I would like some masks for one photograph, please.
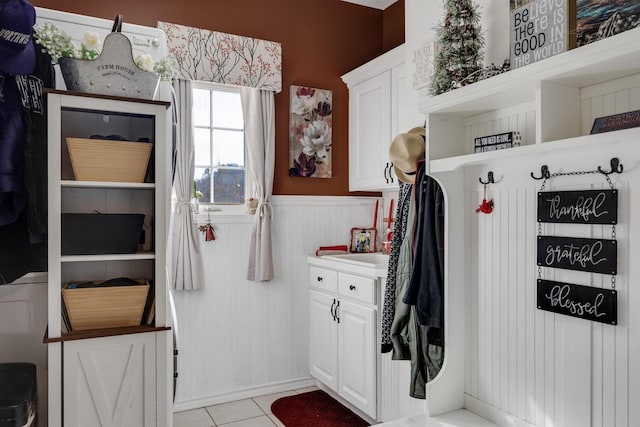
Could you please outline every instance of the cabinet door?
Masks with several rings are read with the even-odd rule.
[[[156,382],[156,333],[146,333],[63,342],[63,406],[64,426],[69,427],[114,427],[131,426],[150,427],[165,425],[166,420],[156,420],[156,405],[157,401]]]
[[[350,101],[349,122],[349,187],[351,191],[358,190],[374,190],[386,187],[395,188],[397,184],[392,185],[388,178],[389,169],[388,150],[390,142],[390,107],[391,85],[390,72],[386,71],[371,78],[351,88],[349,92]]]
[[[338,330],[338,343],[339,355],[338,359],[339,371],[339,394],[372,418],[376,418],[376,356],[377,352],[375,346],[376,341],[375,332],[375,309],[352,303],[344,300],[340,300],[338,310],[339,323]]]
[[[310,290],[310,371],[311,375],[332,389],[338,391],[338,376],[337,323],[334,319],[332,313],[337,304],[337,299],[333,296],[316,291]]]
[[[391,72],[391,141],[398,134],[407,132],[413,128],[425,126],[426,116],[419,111],[419,105],[418,92],[412,89],[411,84],[407,75],[405,64],[401,64],[394,67]]]

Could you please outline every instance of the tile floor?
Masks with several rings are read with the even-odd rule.
[[[276,400],[282,397],[317,390],[316,386],[307,388],[260,396],[252,398],[180,412],[174,413],[174,427],[212,427],[216,426],[235,427],[271,427],[275,426],[284,427],[279,421],[271,412],[271,404]]]

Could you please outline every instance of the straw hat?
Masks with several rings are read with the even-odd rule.
[[[403,182],[412,184],[415,182],[416,166],[420,157],[425,151],[425,128],[421,127],[416,127],[405,133],[401,133],[395,137],[390,146],[389,153],[389,157],[394,166],[394,171],[399,180]]]

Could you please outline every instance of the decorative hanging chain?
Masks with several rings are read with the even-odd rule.
[[[539,190],[543,193],[548,179],[550,179],[561,176],[576,176],[592,174],[599,174],[604,176],[609,186],[612,190],[616,189],[609,176],[610,173],[604,173],[600,168],[595,170],[585,171],[559,172],[546,175],[543,175],[543,181]],[[611,240],[616,240],[616,225],[612,223],[611,236]],[[615,290],[616,284],[616,276],[611,274],[611,288]],[[542,223],[538,220],[538,237],[542,236]],[[542,266],[538,265],[538,279],[542,279]]]

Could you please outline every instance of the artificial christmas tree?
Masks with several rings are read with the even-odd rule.
[[[431,95],[437,95],[476,81],[474,77],[482,70],[484,39],[481,33],[480,18],[478,7],[473,0],[445,0],[444,4],[445,12],[444,22],[439,25],[436,30],[436,36],[438,51],[435,58],[434,71],[430,89]]]

